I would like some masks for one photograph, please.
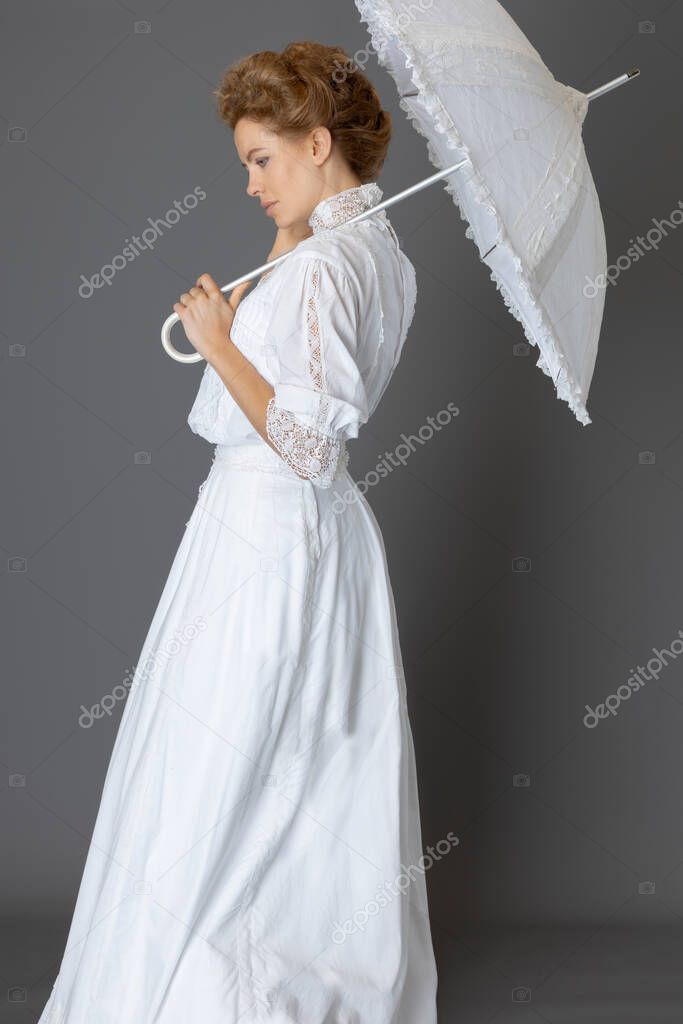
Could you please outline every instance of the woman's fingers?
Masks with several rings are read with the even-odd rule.
[[[196,284],[203,289],[204,292],[208,295],[213,295],[220,291],[220,288],[210,274],[204,272],[197,280]]]
[[[210,274],[204,272],[197,280],[197,286],[189,290],[193,296],[203,293],[210,297],[217,297],[221,295],[221,290],[216,282]],[[253,281],[247,281],[232,290],[228,300],[232,308],[235,309],[241,300],[245,292],[251,285]]]
[[[194,286],[190,288],[189,292],[182,293],[180,297],[180,303],[186,306],[190,303],[191,300],[207,294],[202,287]]]
[[[245,292],[251,285],[253,281],[248,281],[235,287],[231,292],[229,298],[230,304],[234,310],[241,300]]]

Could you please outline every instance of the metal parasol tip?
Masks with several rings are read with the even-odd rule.
[[[634,68],[630,70],[627,73],[628,78],[638,77],[636,76],[640,75],[640,69],[638,68]]]

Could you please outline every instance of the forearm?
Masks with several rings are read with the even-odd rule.
[[[266,414],[268,403],[275,393],[273,388],[229,338],[228,344],[220,349],[219,353],[211,357],[210,362],[213,367],[242,411],[263,439],[279,457],[283,459],[283,454],[268,436],[266,425]],[[295,469],[296,474],[303,479],[308,479]]]
[[[275,393],[273,388],[229,338],[227,344],[221,347],[217,353],[212,356],[210,362],[237,404],[260,436],[273,448],[266,431],[266,411],[268,403]]]

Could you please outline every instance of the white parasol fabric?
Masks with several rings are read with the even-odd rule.
[[[558,397],[567,402],[581,424],[592,423],[585,406],[596,360],[605,300],[605,288],[586,287],[586,281],[605,281],[607,258],[604,226],[599,201],[582,140],[582,128],[590,97],[556,81],[533,46],[497,0],[418,0],[408,5],[402,0],[354,0],[381,65],[391,73],[399,92],[401,107],[427,141],[429,159],[440,171],[462,158],[468,163],[444,184],[468,224],[466,236],[474,240],[510,312],[521,322],[528,342],[540,350],[536,366],[553,379]]]

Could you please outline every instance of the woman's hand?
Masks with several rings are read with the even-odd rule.
[[[233,289],[228,301],[211,275],[204,273],[198,278],[196,285],[180,296],[180,301],[173,305],[174,311],[178,314],[188,339],[197,351],[210,363],[217,354],[231,343],[230,334],[236,309],[251,281],[246,282]]]

